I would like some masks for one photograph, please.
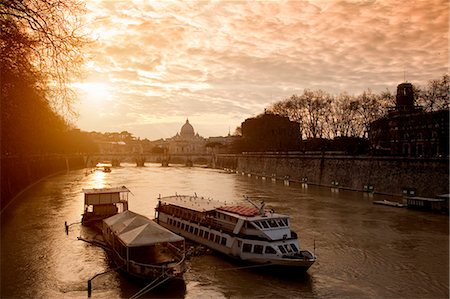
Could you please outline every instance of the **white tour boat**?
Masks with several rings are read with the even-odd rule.
[[[156,210],[156,221],[162,226],[195,242],[206,246],[214,250],[237,259],[257,265],[278,266],[299,269],[306,271],[316,260],[316,256],[308,250],[300,250],[298,235],[290,229],[289,216],[264,209],[264,203],[259,207],[246,198],[253,206],[217,202],[211,199],[195,196],[177,195],[160,198]]]

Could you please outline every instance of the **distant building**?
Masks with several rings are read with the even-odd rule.
[[[225,153],[229,152],[233,141],[241,137],[229,135],[222,137],[223,136],[205,138],[196,133],[188,118],[177,134],[170,138],[158,140],[151,142],[153,148],[159,148],[161,153],[164,153],[170,155],[208,155],[214,153]]]
[[[421,107],[415,106],[415,102],[412,84],[408,83],[403,83],[398,85],[396,99],[396,106],[390,110],[387,116],[379,119],[371,123],[369,131],[369,138],[372,148],[377,152],[387,154],[414,157],[444,157],[448,156],[449,150],[449,109],[425,113]]]
[[[164,143],[168,149],[168,154],[202,154],[206,153],[206,146],[207,140],[199,135],[199,134],[194,132],[194,129],[187,119],[185,124],[181,128],[180,132],[171,138],[165,139]]]
[[[247,119],[241,124],[242,132],[242,151],[284,151],[297,150],[301,141],[300,128],[300,124],[296,122],[290,121],[288,117],[284,117],[279,115],[265,113],[256,117]]]

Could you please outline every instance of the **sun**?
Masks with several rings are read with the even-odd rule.
[[[112,93],[111,88],[108,84],[99,82],[80,82],[73,85],[79,91],[79,95],[82,100],[87,102],[91,104],[102,104],[108,101],[112,101]]]

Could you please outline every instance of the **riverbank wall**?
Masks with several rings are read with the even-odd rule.
[[[257,153],[249,153],[240,155],[217,155],[215,162],[215,168],[231,169],[236,172],[280,180],[318,185],[359,191],[363,191],[396,196],[409,195],[432,197],[441,194],[449,194],[449,158],[437,158],[433,159],[423,158],[393,157],[353,156],[321,154]]]
[[[69,156],[59,155],[51,155],[47,156],[33,156],[21,157],[17,156],[1,157],[1,210],[3,210],[11,200],[23,190],[34,183],[45,177],[61,172],[65,172],[70,170],[84,168],[85,166],[85,158],[80,155]]]

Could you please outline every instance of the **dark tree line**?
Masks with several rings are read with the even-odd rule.
[[[302,139],[332,139],[338,137],[367,138],[370,123],[386,115],[390,109],[395,106],[395,95],[387,90],[378,94],[368,90],[358,95],[350,95],[346,93],[342,93],[338,95],[333,95],[321,90],[313,90],[305,89],[303,93],[299,95],[295,95],[277,102],[268,107],[266,111],[288,117],[293,121],[300,123],[300,127]],[[414,86],[415,98],[418,105],[422,106],[425,112],[435,111],[449,108],[449,77],[446,73],[442,78],[429,81],[426,87]]]
[[[48,0],[7,0],[0,2],[0,29],[1,139],[2,155],[67,153],[83,151],[88,144],[92,145],[87,135],[74,128],[69,122],[74,115],[72,107],[74,97],[68,85],[77,75],[82,62],[82,48],[88,42],[81,32],[81,24],[78,17],[83,11],[82,3],[71,0],[64,1]]]

